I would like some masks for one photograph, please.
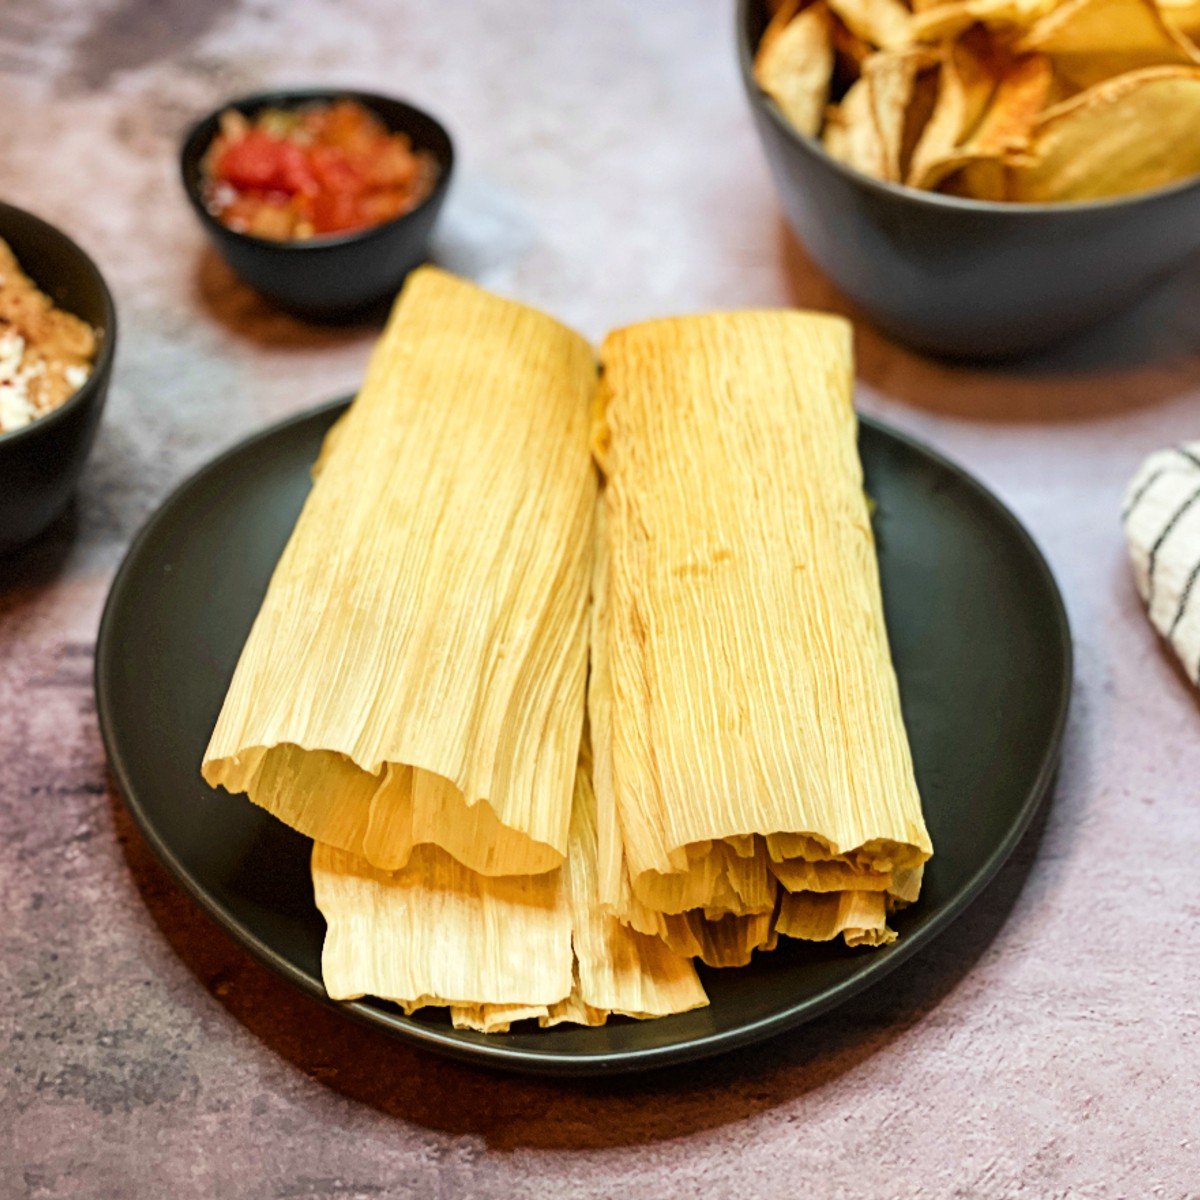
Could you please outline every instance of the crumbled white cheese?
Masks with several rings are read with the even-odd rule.
[[[0,333],[0,381],[9,381],[20,371],[25,349],[25,341],[15,329],[9,328]]]
[[[0,332],[0,435],[28,425],[41,414],[34,405],[29,385],[47,372],[44,362],[26,363],[25,358],[26,342],[14,328],[8,328]],[[64,368],[64,378],[71,388],[76,390],[84,384],[90,375],[90,370],[87,366],[69,365]]]
[[[233,186],[223,181],[213,184],[210,194],[210,200],[213,208],[219,210],[229,207],[238,199],[239,192]]]
[[[36,415],[28,398],[27,389],[18,387],[12,384],[0,383],[0,433],[8,432],[22,427],[30,423]]]
[[[0,334],[0,434],[28,425],[37,416],[28,392],[29,372],[23,366],[25,341],[15,330],[9,329]]]

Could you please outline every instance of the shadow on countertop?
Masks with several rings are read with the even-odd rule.
[[[33,599],[62,575],[75,542],[79,527],[78,497],[73,497],[64,511],[46,530],[27,544],[0,556],[0,618],[13,605]]]
[[[174,951],[215,1000],[271,1051],[336,1094],[390,1116],[440,1131],[480,1137],[493,1149],[590,1150],[649,1143],[737,1123],[818,1088],[852,1070],[913,1027],[933,1017],[940,1002],[959,985],[1005,923],[1037,855],[1051,802],[1047,801],[1007,864],[978,900],[922,954],[891,972],[885,984],[852,999],[836,1012],[761,1045],[722,1057],[647,1074],[583,1081],[545,1081],[490,1072],[435,1057],[350,1020],[305,995],[253,959],[191,901],[162,868],[134,826],[110,783],[115,828],[132,875],[151,916]]]
[[[240,279],[211,246],[205,246],[197,260],[194,284],[197,298],[205,311],[231,334],[260,346],[273,348],[316,349],[357,341],[374,342],[385,324],[391,307],[391,298],[373,306],[351,321],[341,322],[321,322],[302,320],[281,310]]]
[[[885,395],[920,409],[955,418],[987,422],[1062,423],[1110,417],[1164,402],[1200,387],[1200,257],[1194,258],[1135,305],[1099,325],[1035,355],[990,364],[953,362],[926,356],[907,349],[878,332],[814,265],[801,244],[781,219],[779,227],[780,255],[790,302],[796,306],[838,312],[855,322],[858,377]]]

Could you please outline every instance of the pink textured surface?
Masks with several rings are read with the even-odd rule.
[[[7,0],[0,12],[0,194],[65,226],[93,252],[116,290],[124,328],[110,410],[73,514],[44,542],[0,570],[0,1197],[618,1197],[1013,1198],[1199,1197],[1200,920],[1200,717],[1195,698],[1149,632],[1127,573],[1116,515],[1122,486],[1146,451],[1197,432],[1200,421],[1200,271],[1195,264],[1127,317],[1031,363],[988,372],[931,364],[859,328],[860,403],[966,462],[1029,522],[1064,586],[1078,644],[1077,691],[1061,783],[1046,819],[984,898],[932,951],[838,1014],[753,1052],[650,1080],[570,1087],[492,1077],[420,1056],[318,1008],[254,964],[188,902],[157,867],[108,788],[91,698],[90,655],[106,584],[132,532],[174,481],[239,436],[357,382],[373,331],[311,329],[269,312],[211,257],[175,183],[175,149],[185,121],[235,92],[270,83],[328,79],[404,93],[446,115],[458,139],[463,167],[437,249],[444,264],[547,308],[594,336],[619,323],[677,310],[780,302],[842,307],[783,229],[734,73],[730,4],[720,0],[567,4],[557,0],[321,0],[289,5],[280,0]]]

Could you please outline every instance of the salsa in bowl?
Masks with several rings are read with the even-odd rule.
[[[180,159],[185,192],[213,243],[237,275],[277,305],[300,316],[321,319],[348,318],[395,293],[406,274],[427,257],[429,241],[452,177],[454,151],[448,132],[433,116],[398,99],[348,89],[304,88],[258,94],[226,103],[195,125],[185,139]]]
[[[408,133],[390,130],[382,120],[356,99],[343,98],[328,102],[315,102],[294,108],[268,107],[250,116],[232,107],[219,116],[219,130],[202,159],[205,203],[212,215],[233,231],[281,241],[343,234],[386,223],[412,211],[432,193],[439,175],[439,162],[429,150],[414,148]]]

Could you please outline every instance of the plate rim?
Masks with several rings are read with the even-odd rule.
[[[584,1054],[547,1051],[464,1040],[454,1031],[431,1026],[363,1000],[337,1001],[330,999],[320,981],[306,974],[215,901],[164,841],[139,800],[118,745],[112,713],[110,660],[115,655],[113,622],[143,547],[183,496],[202,479],[254,445],[349,405],[353,392],[304,409],[245,436],[190,472],[157,504],[132,539],[109,586],[97,632],[93,677],[98,723],[108,765],[123,805],[159,862],[200,908],[258,961],[325,1006],[377,1030],[457,1061],[523,1074],[549,1076],[600,1076],[644,1071],[707,1058],[753,1044],[813,1020],[875,984],[938,936],[977,899],[1014,851],[1050,791],[1061,757],[1073,687],[1074,649],[1065,601],[1048,561],[1031,533],[1004,502],[974,475],[917,438],[869,414],[857,412],[858,422],[938,466],[985,500],[1020,542],[1046,587],[1063,656],[1054,718],[1038,772],[1014,821],[967,882],[916,933],[874,953],[862,969],[823,992],[736,1028],[658,1046]]]

